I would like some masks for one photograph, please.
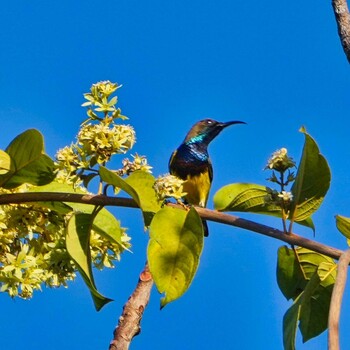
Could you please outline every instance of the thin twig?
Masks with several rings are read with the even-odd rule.
[[[211,221],[242,228],[242,229],[255,232],[267,236],[280,240],[289,244],[306,248],[325,255],[335,259],[339,259],[343,251],[335,248],[300,236],[293,233],[287,234],[280,230],[232,215],[204,208],[196,207],[197,211],[202,218]],[[33,202],[54,202],[54,201],[83,203],[86,204],[108,206],[116,206],[136,208],[138,207],[136,202],[129,198],[112,197],[101,195],[86,195],[66,193],[44,192],[32,193],[28,192],[26,193],[4,194],[0,196],[0,205],[5,204],[13,204]],[[181,205],[170,203],[168,205],[181,209],[185,209]]]
[[[135,289],[125,305],[124,304],[122,315],[120,316],[118,325],[114,331],[114,339],[110,342],[109,350],[125,350],[129,349],[130,344],[133,338],[140,333],[141,329],[140,324],[144,311],[149,301],[151,289],[153,284],[153,280],[146,263],[145,267],[140,275],[139,280]]]
[[[343,251],[338,249],[303,237],[293,233],[287,234],[280,230],[245,219],[228,214],[203,208],[195,207],[200,216],[204,219],[239,227],[245,230],[251,231],[270,237],[280,240],[289,244],[306,248],[325,255],[335,259],[339,259]]]
[[[138,207],[137,203],[133,200],[129,198],[114,197],[103,195],[80,194],[74,193],[50,192],[23,192],[25,193],[2,194],[0,196],[0,205],[5,204],[15,204],[33,202],[71,202],[95,205],[110,206],[117,206],[124,207],[137,208]]]
[[[347,278],[348,267],[350,262],[350,249],[342,254],[339,260],[337,272],[337,277],[333,289],[330,305],[328,324],[329,331],[328,336],[328,350],[340,350],[339,339],[339,327],[340,313],[343,296]]]
[[[338,29],[338,33],[342,46],[347,58],[350,64],[350,16],[348,6],[346,0],[332,0],[332,4],[337,24]]]

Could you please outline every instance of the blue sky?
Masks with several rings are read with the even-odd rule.
[[[47,153],[53,157],[57,149],[73,142],[84,115],[82,94],[95,82],[108,79],[124,85],[119,92],[120,106],[136,130],[138,140],[134,151],[147,156],[156,176],[166,172],[170,154],[179,144],[192,124],[207,116],[221,121],[242,120],[249,124],[228,128],[209,146],[214,168],[214,181],[208,206],[212,207],[212,196],[221,186],[234,182],[266,183],[267,174],[262,170],[270,153],[284,146],[295,159],[299,159],[304,139],[298,130],[303,124],[317,141],[332,170],[331,188],[322,207],[314,216],[317,240],[345,250],[346,242],[335,228],[334,214],[350,216],[349,201],[350,196],[348,167],[350,152],[348,141],[350,69],[340,44],[330,2],[275,1],[169,1],[107,0],[103,2],[62,0],[57,2],[19,0],[3,4],[0,16],[0,81],[1,85],[0,104],[1,131],[0,148],[4,148],[19,133],[29,128],[37,128],[44,134]],[[275,276],[277,250],[281,243],[240,229],[209,223],[210,229],[198,273],[189,291],[179,300],[159,311],[159,293],[154,289],[142,323],[142,333],[133,342],[132,349],[270,349],[282,349],[282,318],[289,305],[278,289]],[[87,289],[79,278],[66,289],[39,291],[31,301],[11,300],[5,295],[0,295],[2,311],[1,344],[2,349],[49,349],[107,349],[123,305],[134,287],[145,260],[147,237],[143,232],[140,213],[131,209],[116,209],[116,213],[132,237],[133,254],[126,254],[116,269],[95,274],[100,291],[116,300],[97,313],[94,309]],[[302,346],[298,337],[298,349],[318,349],[326,347],[326,333]],[[259,222],[281,228],[279,220],[259,216],[245,215]],[[350,319],[342,317],[342,342],[349,345],[350,339],[346,333]],[[312,238],[311,231],[295,226],[295,232]],[[342,314],[349,314],[350,304],[347,300]]]

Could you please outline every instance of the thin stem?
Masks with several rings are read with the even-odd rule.
[[[285,211],[283,207],[282,209],[282,219],[283,231],[286,235],[288,233],[287,228],[287,226],[285,216]]]
[[[284,181],[284,173],[282,170],[280,173],[280,181],[281,191],[284,191],[285,184]]]
[[[290,232],[290,230],[287,230],[287,225],[286,221],[288,217],[287,212],[286,204],[284,198],[281,198],[282,219],[283,230],[285,234],[291,233]],[[284,173],[284,171],[280,171],[280,181],[279,183],[281,187],[281,193],[285,190]]]
[[[288,231],[289,235],[292,231],[294,221],[292,220],[290,220],[290,222]]]

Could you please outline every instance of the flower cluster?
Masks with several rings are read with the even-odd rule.
[[[41,289],[41,285],[45,284],[51,287],[65,286],[67,282],[75,277],[75,268],[65,248],[64,239],[64,217],[46,208],[35,205],[22,205],[6,205],[1,207],[0,248],[0,292],[6,292],[12,297],[19,296],[23,298],[30,298],[34,290]],[[2,193],[6,191],[1,190]]]
[[[6,292],[12,297],[30,298],[35,290],[41,289],[42,285],[53,287],[66,286],[69,281],[74,279],[77,269],[66,248],[66,226],[69,219],[68,214],[55,211],[52,206],[46,206],[41,203],[14,204],[0,206],[0,292]],[[125,154],[134,146],[136,139],[135,132],[132,126],[118,123],[115,121],[127,119],[116,106],[118,98],[112,96],[121,85],[108,81],[103,81],[91,86],[89,93],[83,94],[87,101],[82,105],[87,107],[88,119],[82,124],[77,136],[76,142],[59,150],[56,155],[57,183],[76,188],[87,193],[87,186],[90,180],[98,175],[98,165],[104,165],[116,154]],[[119,260],[122,252],[130,247],[130,237],[126,234],[126,230],[121,228],[121,243],[112,242],[93,228],[90,235],[90,247],[91,259],[93,266],[99,269],[106,267],[113,267],[115,262]],[[140,170],[150,172],[151,167],[147,162],[146,157],[135,154],[132,160],[126,158],[122,162],[122,168],[116,172],[122,175],[128,175],[136,170]],[[174,184],[167,189],[176,196],[181,197],[182,183]],[[11,191],[11,193],[28,191],[28,185],[24,185]],[[0,188],[0,194],[10,192]]]
[[[113,155],[120,154],[124,154],[131,150],[136,141],[136,137],[135,132],[132,126],[123,124],[117,124],[115,119],[127,119],[116,106],[118,99],[111,96],[121,85],[107,81],[103,81],[91,86],[89,93],[83,94],[87,101],[82,105],[88,107],[87,113],[88,119],[82,124],[77,136],[77,142],[59,150],[56,155],[56,164],[58,171],[57,178],[61,181],[69,182],[77,186],[81,184],[83,180],[90,179],[97,175],[96,165],[104,165],[109,161]],[[147,159],[143,156],[139,156],[136,154],[133,161],[127,160],[123,160],[123,168],[118,171],[121,175],[128,175],[133,171],[140,169],[146,171],[150,171],[151,167],[147,164]]]
[[[183,185],[184,181],[180,179],[175,176],[169,174],[165,174],[167,175],[159,176],[156,180],[154,186],[154,188],[157,194],[159,201],[162,201],[168,198],[174,198],[178,200],[179,200],[185,196],[186,194],[183,190]]]
[[[92,158],[99,164],[103,164],[110,160],[111,156],[115,154],[124,154],[133,147],[136,139],[133,127],[129,125],[107,125],[103,123],[98,124],[89,124],[83,125],[79,132],[77,137],[79,146],[81,147],[81,151],[87,159]]]
[[[286,191],[286,187],[295,180],[295,174],[289,169],[296,167],[296,165],[292,158],[288,156],[288,152],[286,148],[281,148],[273,153],[267,163],[265,169],[272,170],[272,175],[268,180],[280,186],[280,191],[273,190],[269,190],[269,194],[266,198],[266,202],[272,203],[276,205],[281,208],[282,219],[285,232],[287,232],[286,225],[286,220],[288,219],[293,201],[293,195],[291,191]]]
[[[120,176],[126,175],[130,175],[133,172],[139,170],[151,173],[152,166],[149,165],[146,157],[145,156],[141,156],[136,153],[135,155],[131,155],[133,159],[133,160],[126,158],[122,161],[123,168],[117,171]]]
[[[109,100],[110,95],[114,93],[118,89],[122,86],[112,82],[108,81],[102,81],[92,85],[89,93],[85,93],[84,97],[87,101],[82,104],[83,107],[89,107],[87,114],[91,120],[103,120],[103,118],[108,119],[115,119],[119,118],[123,119],[127,119],[127,117],[122,115],[120,108],[115,108],[118,101],[117,95]],[[103,117],[101,117],[97,114],[101,112],[103,113]]]
[[[65,241],[65,228],[68,217],[38,204],[12,204],[1,206],[0,215],[0,291],[8,293],[12,297],[30,298],[35,290],[41,290],[42,285],[53,287],[67,286],[67,282],[75,278],[77,268],[67,252]],[[93,265],[100,269],[104,267],[113,267],[114,261],[119,260],[124,249],[129,247],[129,238],[123,229],[122,239],[123,245],[112,243],[93,230],[90,244],[92,261]],[[0,193],[8,193],[8,191],[1,189]],[[10,192],[21,192],[20,188]]]
[[[291,168],[296,167],[295,163],[292,158],[288,156],[287,148],[282,148],[274,152],[266,165],[265,169],[272,169],[272,175],[268,180],[281,186],[281,190],[284,191],[285,186],[286,186],[295,180],[295,176],[293,172],[290,171]],[[275,171],[280,174],[276,177]],[[287,169],[288,171],[286,175]]]
[[[286,154],[288,153],[286,148],[281,148],[273,153],[269,160],[268,160],[267,164],[265,168],[268,169],[275,170],[279,172],[283,172],[290,168],[295,167],[296,165],[292,158],[291,158]]]

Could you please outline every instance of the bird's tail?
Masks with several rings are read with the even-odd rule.
[[[207,222],[204,220],[202,220],[204,235],[206,237],[210,236],[209,235],[209,232]]]

